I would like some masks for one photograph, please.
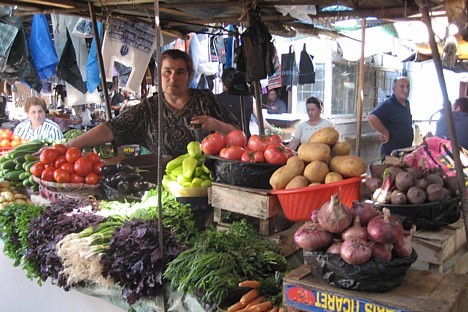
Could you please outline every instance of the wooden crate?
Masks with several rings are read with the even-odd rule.
[[[328,284],[323,279],[312,277],[309,265],[304,265],[287,274],[283,280],[283,303],[288,311],[405,311],[421,311],[458,312],[467,311],[468,301],[468,280],[464,274],[457,274],[452,272],[445,274],[439,274],[434,272],[409,269],[402,284],[387,292],[379,293],[341,289]]]
[[[450,225],[443,227],[436,231],[423,230],[415,232],[412,239],[412,244],[418,255],[418,259],[415,267],[422,264],[427,266],[431,270],[442,273],[450,269],[449,264],[455,264],[462,259],[466,258],[466,247],[464,247],[467,241],[466,236],[464,223],[462,217],[458,221]]]
[[[222,211],[229,211],[240,215],[257,219],[259,228],[260,235],[268,236],[276,231],[285,229],[274,228],[279,223],[279,219],[283,220],[283,212],[277,196],[271,194],[271,190],[257,189],[224,184],[216,182],[211,185],[208,196],[210,204],[214,209],[214,223],[223,224],[221,217]]]

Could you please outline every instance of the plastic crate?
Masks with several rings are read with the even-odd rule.
[[[360,195],[361,177],[355,177],[336,182],[327,184],[311,186],[300,188],[284,190],[273,190],[272,194],[276,194],[278,198],[286,218],[292,221],[306,221],[310,220],[311,213],[315,210],[319,209],[325,202],[329,201],[332,195],[338,193],[340,201],[347,206],[351,207],[353,200],[360,200]]]

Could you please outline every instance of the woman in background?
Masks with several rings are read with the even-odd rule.
[[[44,100],[36,97],[27,98],[24,108],[27,115],[27,119],[19,123],[14,130],[14,134],[19,135],[22,139],[31,141],[35,140],[48,138],[57,141],[62,139],[63,135],[58,124],[52,121],[46,117],[47,106]]]
[[[300,123],[295,132],[291,140],[288,145],[288,147],[294,150],[301,144],[308,142],[309,139],[313,133],[322,128],[329,127],[333,127],[333,123],[328,120],[321,117],[321,115],[323,108],[323,104],[321,100],[315,97],[311,97],[306,100],[306,104],[307,112],[309,119]]]

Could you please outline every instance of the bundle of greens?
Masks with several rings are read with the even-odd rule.
[[[160,293],[162,289],[162,276],[166,264],[172,260],[182,251],[182,247],[175,239],[169,230],[163,228],[164,242],[164,253],[159,243],[159,237],[158,222],[151,220],[134,219],[126,221],[122,227],[116,229],[111,239],[109,250],[103,254],[100,262],[102,267],[102,275],[107,278],[111,278],[122,287],[122,298],[128,303],[132,305],[139,299],[144,296],[154,296]]]
[[[4,243],[4,254],[13,260],[14,260],[14,266],[21,266],[26,272],[26,276],[30,279],[35,279],[40,277],[37,265],[25,257],[28,246],[27,239],[30,228],[30,221],[40,215],[46,207],[33,205],[33,204],[14,203],[6,206],[5,209],[0,211],[0,229]]]
[[[243,220],[232,224],[227,232],[219,232],[208,230],[197,236],[192,247],[184,251],[174,260],[170,264],[163,275],[171,281],[171,287],[185,293],[196,293],[200,291],[204,294],[202,298],[205,302],[214,302],[218,303],[225,298],[229,290],[237,287],[239,282],[250,279],[261,280],[269,276],[274,276],[276,272],[285,272],[287,261],[280,253],[278,247],[259,237],[253,227]]]
[[[90,226],[96,225],[103,221],[104,217],[94,214],[94,203],[90,200],[79,200],[69,198],[54,203],[49,206],[36,218],[30,221],[30,229],[27,240],[28,249],[26,255],[27,259],[38,266],[39,278],[43,281],[50,277],[52,283],[64,288],[66,291],[70,288],[67,284],[67,278],[62,274],[63,268],[61,261],[56,252],[56,244],[66,236],[71,233],[78,233]]]

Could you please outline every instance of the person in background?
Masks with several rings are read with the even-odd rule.
[[[412,126],[412,117],[408,98],[410,90],[410,80],[406,77],[399,77],[393,80],[392,87],[393,95],[384,101],[369,114],[367,119],[371,127],[375,130],[380,133],[379,139],[381,142],[380,153],[382,157],[389,155],[394,150],[410,147],[412,145],[414,134]]]
[[[330,121],[321,117],[323,109],[323,104],[321,100],[317,98],[312,96],[306,100],[306,106],[307,112],[309,119],[300,123],[295,132],[291,140],[288,144],[288,147],[294,150],[301,144],[308,142],[309,139],[313,133],[322,128],[329,127],[333,127],[333,123]]]
[[[63,135],[58,124],[47,118],[46,117],[47,106],[44,100],[36,97],[31,97],[26,100],[24,108],[27,115],[27,119],[19,123],[15,128],[13,133],[19,135],[22,139],[31,141],[41,139],[49,138],[57,141],[62,139]]]
[[[117,116],[119,115],[121,108],[127,105],[128,101],[130,98],[130,92],[124,89],[122,89],[122,90],[114,95],[111,100],[111,107],[114,112],[114,115]]]
[[[286,113],[287,111],[287,106],[285,102],[278,97],[277,89],[270,89],[272,90],[268,90],[267,97],[267,101],[266,106],[268,115],[269,114],[279,114]]]
[[[237,127],[237,119],[216,98],[212,91],[200,89],[189,89],[189,84],[195,73],[192,60],[188,54],[182,51],[174,49],[163,52],[161,56],[162,98],[163,103],[159,103],[157,94],[144,100],[140,103],[130,107],[113,119],[99,125],[76,138],[66,143],[67,147],[76,147],[81,148],[98,146],[108,142],[115,141],[118,146],[133,144],[139,144],[154,153],[158,153],[158,128],[161,127],[163,134],[161,140],[161,153],[166,155],[177,156],[187,153],[187,144],[196,139],[193,129],[196,125],[200,125],[203,136],[215,131],[225,135]],[[162,109],[161,124],[158,124],[159,104]]]
[[[456,99],[452,107],[452,111],[454,127],[458,142],[459,145],[468,150],[468,97],[462,97],[457,99]],[[449,134],[446,116],[445,116],[443,110],[439,119],[436,124],[436,136],[441,137],[447,139],[449,138]]]
[[[224,104],[229,111],[234,114],[238,121],[238,128],[241,129],[242,127],[241,113],[240,96],[236,95],[232,95],[228,93],[229,86],[231,83],[233,78],[236,71],[234,68],[228,68],[223,71],[221,78],[223,85],[223,92],[217,95],[216,96],[220,102]],[[252,115],[258,120],[257,108],[255,104],[255,100],[253,96],[244,96],[245,121],[244,121],[246,126],[245,133],[248,139],[251,135],[250,126],[251,117]],[[267,130],[273,131],[273,129],[269,123],[264,119],[264,129],[269,129]]]

